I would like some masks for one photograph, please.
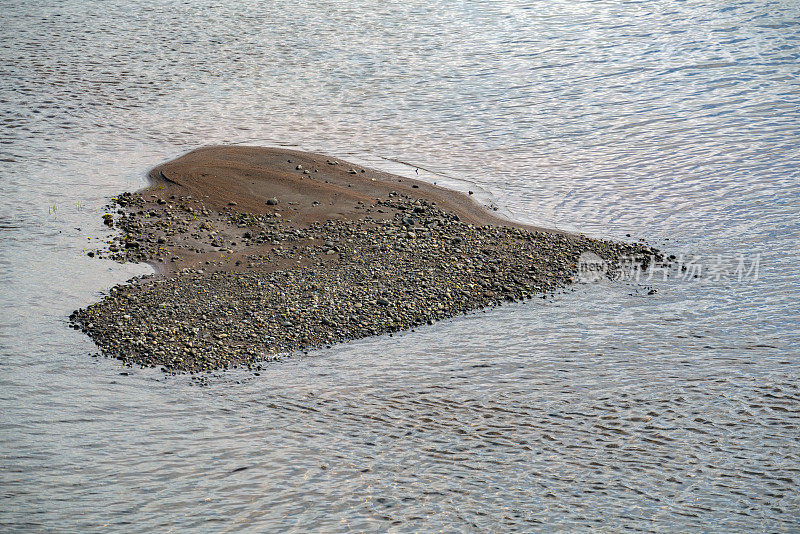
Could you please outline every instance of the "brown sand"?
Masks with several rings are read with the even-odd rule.
[[[149,174],[153,185],[140,192],[147,202],[144,213],[162,213],[169,207],[194,207],[194,219],[213,219],[212,215],[201,216],[199,210],[205,209],[211,213],[268,214],[279,217],[284,226],[300,228],[330,220],[360,220],[366,215],[376,221],[391,219],[398,211],[369,209],[377,199],[386,199],[390,192],[430,201],[443,211],[456,214],[463,223],[479,226],[503,226],[570,236],[564,232],[515,223],[501,218],[463,194],[425,182],[378,171],[322,155],[286,149],[243,146],[211,146],[198,149],[154,168]],[[226,244],[222,247],[210,247],[208,242],[192,238],[192,230],[170,235],[160,257],[139,258],[151,263],[161,275],[167,276],[186,268],[203,268],[207,271],[244,270],[248,259],[259,254],[270,254],[272,246],[241,246],[241,231],[219,217],[209,221]],[[267,199],[278,199],[278,205],[267,205]]]
[[[512,226],[535,230],[542,229],[516,224],[498,217],[463,194],[425,182],[378,171],[317,154],[284,149],[244,146],[212,146],[196,150],[153,169],[149,175],[155,184],[165,183],[170,194],[189,194],[201,199],[207,206],[218,209],[227,207],[231,201],[237,203],[235,210],[258,214],[271,211],[264,200],[273,197],[302,206],[291,217],[298,224],[345,218],[360,218],[364,214],[357,209],[358,202],[371,203],[377,198],[385,198],[392,191],[435,202],[442,210],[457,214],[463,223],[477,225]],[[320,202],[319,206],[311,206],[314,201]]]

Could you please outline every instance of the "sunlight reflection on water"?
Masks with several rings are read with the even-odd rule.
[[[4,8],[0,193],[0,447],[1,525],[14,529],[94,530],[106,524],[128,531],[229,529],[370,530],[498,529],[797,530],[798,493],[798,252],[800,15],[793,1],[716,3],[698,0],[684,3],[508,2],[498,5],[437,2],[314,4],[67,2],[35,8],[12,2]],[[486,311],[399,335],[364,340],[282,360],[257,376],[234,370],[203,387],[94,357],[91,341],[66,327],[68,313],[99,298],[101,290],[150,269],[91,260],[84,253],[107,233],[98,216],[111,195],[143,186],[147,169],[198,146],[216,143],[285,144],[364,162],[465,190],[510,218],[619,239],[642,238],[673,253],[693,254],[710,263],[716,255],[762,254],[759,280],[676,280],[579,286],[553,298]]]

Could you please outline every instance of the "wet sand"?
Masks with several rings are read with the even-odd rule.
[[[456,215],[461,222],[478,226],[505,226],[564,235],[570,234],[516,223],[500,218],[464,194],[428,183],[374,170],[322,155],[285,149],[242,146],[214,146],[199,149],[156,167],[149,174],[152,185],[141,191],[144,215],[154,212],[164,221],[169,219],[171,208],[188,213],[191,220],[205,219],[218,232],[218,247],[194,238],[191,232],[175,233],[160,248],[161,254],[140,257],[127,251],[135,260],[151,262],[159,273],[167,276],[186,268],[202,268],[205,261],[211,260],[210,269],[216,271],[233,269],[242,270],[241,262],[248,256],[271,253],[273,245],[243,244],[237,224],[232,226],[226,214],[246,214],[271,217],[287,227],[302,228],[332,220],[359,220],[367,216],[376,221],[389,220],[399,211],[390,207],[370,208],[377,200],[386,199],[390,193],[426,200],[443,211]],[[149,228],[156,240],[169,231],[169,226]],[[210,212],[225,213],[224,217],[203,216],[203,208]]]
[[[274,210],[264,203],[269,198],[280,198],[284,204],[293,203],[297,206],[292,212],[292,220],[299,224],[346,218],[354,219],[363,217],[360,203],[370,203],[393,192],[436,203],[440,209],[458,215],[463,223],[478,225],[512,225],[532,230],[541,228],[525,227],[499,218],[463,194],[428,183],[374,170],[326,156],[285,149],[242,146],[215,146],[196,150],[153,169],[149,175],[155,184],[167,184],[167,192],[192,195],[201,199],[210,208],[227,208],[232,201],[237,204],[234,211],[263,214]]]
[[[645,245],[617,243],[517,224],[499,218],[467,196],[434,185],[368,169],[326,156],[282,149],[226,146],[199,149],[151,170],[152,186],[134,194],[127,193],[115,198],[115,210],[104,215],[105,222],[121,231],[107,249],[92,253],[122,261],[147,261],[156,267],[159,276],[114,288],[104,300],[72,314],[73,325],[89,334],[105,354],[132,364],[162,367],[166,372],[207,371],[241,365],[258,366],[276,355],[410,328],[488,306],[544,295],[573,282],[579,256],[589,251],[612,263],[628,255],[646,260],[656,252]]]

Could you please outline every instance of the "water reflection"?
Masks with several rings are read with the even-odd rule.
[[[107,524],[126,531],[231,529],[368,530],[498,529],[797,530],[797,301],[798,110],[798,6],[791,2],[685,3],[514,2],[497,5],[331,3],[313,6],[113,2],[68,2],[33,8],[12,2],[3,9],[0,145],[3,185],[0,194],[0,444],[4,503],[0,523],[13,529],[92,530]],[[86,258],[85,249],[106,234],[98,215],[111,195],[143,186],[146,169],[198,146],[212,143],[286,144],[354,159],[468,191],[516,219],[622,239],[631,233],[672,251],[704,256],[761,253],[763,270],[757,281],[705,280],[583,286],[556,297],[456,319],[390,338],[370,339],[280,361],[257,376],[233,371],[199,389],[187,377],[165,380],[158,371],[126,369],[94,355],[89,339],[65,327],[69,312],[98,298],[100,290],[149,269]]]

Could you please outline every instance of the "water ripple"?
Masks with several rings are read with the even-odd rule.
[[[69,1],[36,6],[6,1],[0,43],[0,170],[0,402],[0,485],[3,501],[0,524],[10,530],[396,530],[494,530],[793,531],[800,528],[798,493],[798,301],[800,142],[800,7],[788,1],[646,3],[560,0],[487,3],[315,3],[88,2]],[[326,152],[463,190],[511,218],[622,239],[646,238],[672,252],[693,255],[705,262],[761,254],[758,279],[687,278],[586,286],[553,297],[460,318],[389,338],[368,339],[275,363],[258,376],[236,371],[214,379],[208,388],[97,358],[89,339],[65,327],[68,312],[97,299],[108,286],[149,270],[88,259],[85,250],[108,235],[98,216],[110,195],[142,187],[147,169],[190,149],[213,143],[279,144]]]

